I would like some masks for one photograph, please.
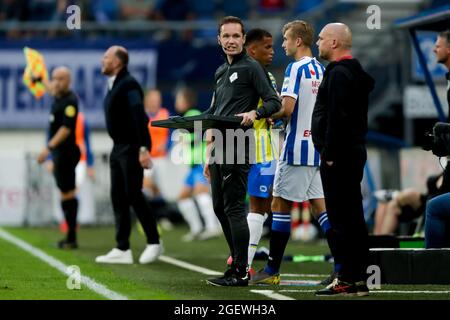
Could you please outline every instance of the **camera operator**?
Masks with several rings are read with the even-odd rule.
[[[427,203],[426,210],[425,237],[425,242],[426,248],[437,248],[450,247],[450,168],[449,164],[450,160],[447,160],[447,166],[444,171],[443,183],[440,189],[442,194],[434,198]],[[434,53],[436,54],[437,62],[445,65],[449,71],[446,73],[447,85],[447,100],[450,107],[450,29],[439,34],[435,44]],[[438,123],[433,129],[433,153],[439,156],[449,156],[450,142],[450,124]]]

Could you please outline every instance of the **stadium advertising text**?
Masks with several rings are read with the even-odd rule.
[[[47,124],[49,109],[52,98],[46,95],[40,100],[36,100],[23,84],[22,77],[26,63],[22,49],[0,49],[0,53],[3,58],[0,62],[0,128],[44,128]],[[44,55],[49,74],[55,66],[62,65],[69,67],[72,72],[72,87],[80,99],[81,107],[93,127],[104,128],[103,101],[105,95],[107,78],[101,74],[101,60],[104,50],[98,49],[38,49]],[[144,88],[155,86],[156,76],[156,63],[157,55],[155,50],[150,48],[130,50],[130,71]]]

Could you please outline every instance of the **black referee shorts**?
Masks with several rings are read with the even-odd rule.
[[[78,148],[72,150],[66,151],[57,151],[52,153],[53,160],[54,164],[53,173],[58,187],[60,191],[64,193],[74,190],[76,187],[76,180],[75,169],[79,161],[80,157],[80,152]]]

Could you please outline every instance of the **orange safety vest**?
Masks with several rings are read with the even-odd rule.
[[[155,127],[151,126],[151,121],[162,120],[169,118],[169,112],[166,108],[161,108],[155,116],[149,118],[148,128],[152,143],[151,151],[150,153],[151,157],[162,157],[166,155],[167,151],[165,148],[168,142],[169,136],[169,129],[167,128]],[[164,149],[163,148],[164,145]]]
[[[79,112],[77,118],[75,128],[75,137],[76,143],[80,150],[81,155],[80,156],[80,161],[82,161],[86,162],[87,160],[87,153],[84,134],[84,125],[85,123],[84,118],[84,114],[81,112]]]

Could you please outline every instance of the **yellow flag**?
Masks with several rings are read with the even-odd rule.
[[[44,85],[41,81],[48,79],[48,74],[43,55],[36,50],[24,46],[24,53],[26,60],[26,67],[23,74],[23,82],[25,85],[35,97],[35,98],[39,99],[45,94],[46,90]],[[36,81],[35,79],[41,79],[40,81]]]

